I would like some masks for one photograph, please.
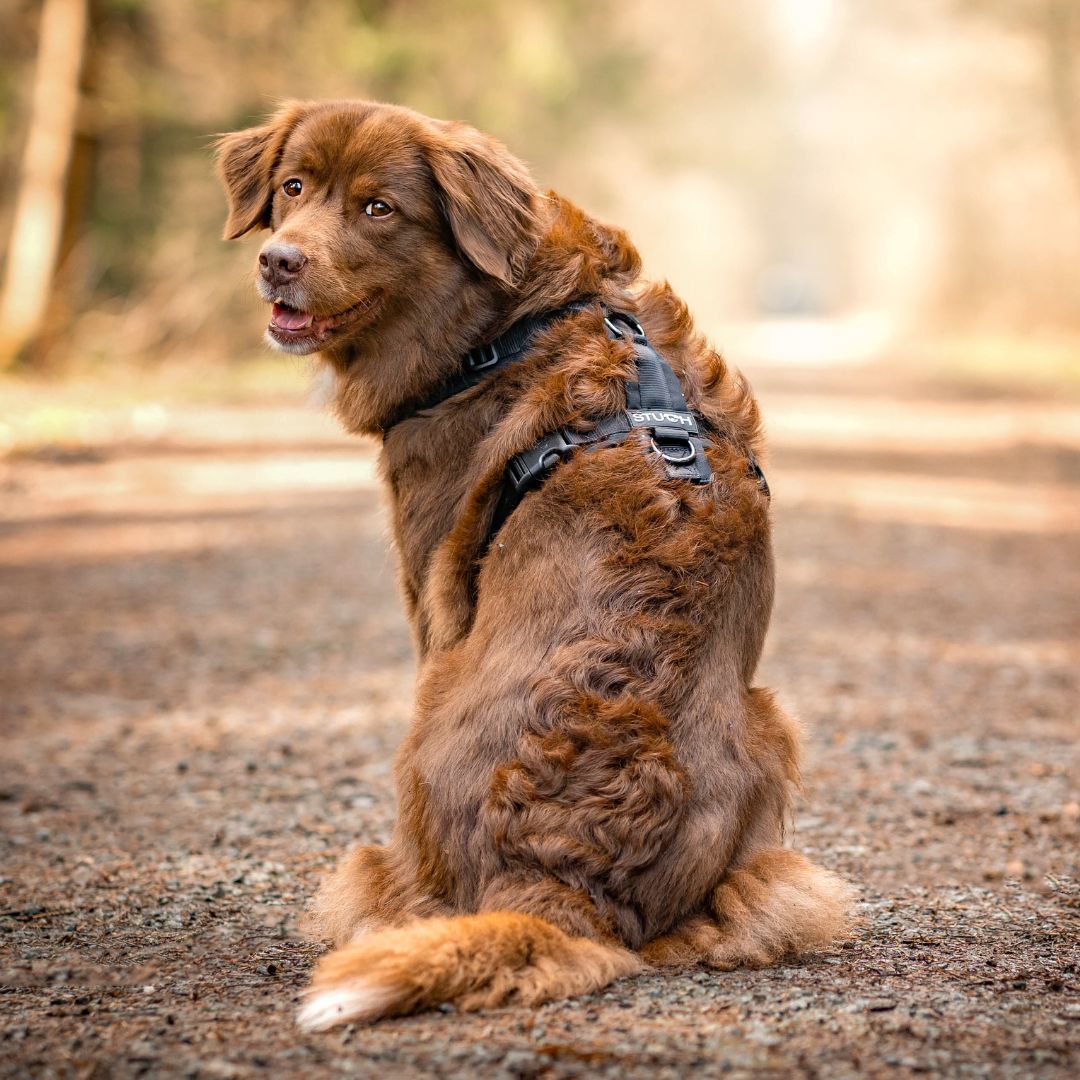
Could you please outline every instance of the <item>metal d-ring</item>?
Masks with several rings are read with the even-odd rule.
[[[652,448],[669,464],[680,466],[689,464],[695,460],[697,451],[693,444],[688,441],[686,449],[683,453],[673,455],[665,451],[665,449],[658,444],[655,438],[650,439]]]

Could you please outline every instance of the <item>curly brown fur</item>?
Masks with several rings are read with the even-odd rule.
[[[263,272],[261,292],[313,318],[298,335],[271,326],[273,340],[292,351],[320,350],[337,377],[337,410],[350,431],[385,435],[380,468],[389,489],[402,588],[420,659],[415,719],[395,761],[399,816],[390,844],[355,850],[323,886],[310,911],[309,931],[339,946],[319,965],[302,1018],[310,1028],[393,1015],[450,1002],[466,1009],[540,1001],[590,990],[650,963],[762,964],[824,945],[844,929],[849,889],[780,843],[798,774],[797,731],[767,692],[752,685],[773,602],[773,572],[768,503],[747,464],[761,450],[758,409],[748,386],[694,330],[688,310],[667,286],[642,282],[638,255],[623,232],[597,222],[556,194],[540,195],[522,164],[488,136],[388,105],[339,102],[288,105],[262,127],[222,138],[219,168],[230,199],[229,236],[268,224],[274,243],[301,248],[307,263],[282,282]],[[682,381],[688,401],[720,433],[708,451],[714,478],[705,486],[671,479],[643,441],[576,455],[524,499],[487,550],[484,543],[506,460],[555,427],[587,424],[625,406],[624,381],[634,368],[629,345],[607,339],[596,305],[550,324],[521,359],[468,392],[395,424],[458,366],[462,354],[527,314],[554,309],[583,296],[635,314]],[[341,327],[332,316],[354,297],[366,298]],[[393,212],[376,219],[363,208],[384,199]],[[303,196],[283,192],[289,178],[302,179]]]

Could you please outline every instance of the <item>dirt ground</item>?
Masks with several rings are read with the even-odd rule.
[[[112,416],[106,435],[77,448],[45,447],[0,459],[0,697],[4,731],[0,803],[0,1076],[18,1077],[422,1077],[947,1076],[1074,1077],[1080,1073],[1080,744],[1077,740],[1080,492],[1080,402],[917,379],[899,369],[757,371],[748,365],[766,408],[779,563],[779,599],[761,679],[807,724],[807,787],[793,843],[858,884],[861,919],[852,940],[819,956],[764,971],[641,976],[579,1000],[480,1015],[433,1014],[311,1037],[297,1032],[291,1016],[318,948],[298,940],[295,922],[319,878],[350,843],[385,839],[394,813],[388,763],[409,717],[413,658],[396,591],[371,446],[342,438],[328,419],[298,404],[188,408],[149,402]]]

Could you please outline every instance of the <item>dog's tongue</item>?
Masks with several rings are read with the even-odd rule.
[[[304,329],[311,325],[314,318],[312,314],[294,309],[275,303],[272,310],[272,322],[277,328],[290,331],[296,331]]]

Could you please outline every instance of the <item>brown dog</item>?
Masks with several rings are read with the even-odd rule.
[[[768,497],[753,468],[760,419],[749,388],[694,331],[686,308],[667,287],[642,282],[638,255],[622,231],[600,224],[554,193],[544,196],[504,146],[467,126],[435,121],[401,108],[361,102],[289,103],[264,125],[221,138],[218,165],[230,201],[226,237],[270,227],[260,258],[259,292],[273,307],[267,334],[275,346],[296,353],[320,352],[337,377],[337,409],[348,430],[384,436],[381,469],[390,491],[403,590],[420,661],[415,721],[395,761],[399,816],[391,844],[354,850],[318,892],[309,918],[313,932],[338,946],[317,969],[300,1021],[312,1030],[451,1004],[463,1010],[540,1001],[594,990],[652,964],[760,965],[825,944],[844,928],[849,889],[841,880],[780,845],[797,773],[797,731],[767,691],[751,686],[774,599]],[[630,341],[605,333],[604,311],[635,314],[708,432],[708,483],[673,477],[643,431],[611,446],[572,453],[511,512],[489,547],[486,541],[508,461],[559,427],[582,430],[625,409],[635,361]],[[462,357],[528,315],[560,312],[537,331],[520,359],[431,408],[419,407],[462,367]]]

